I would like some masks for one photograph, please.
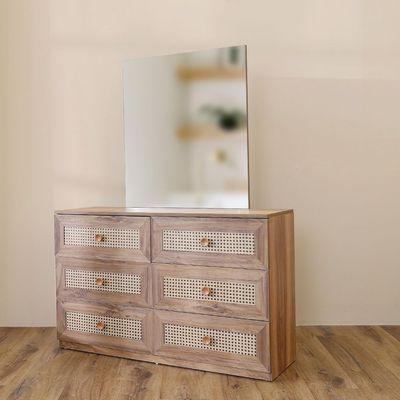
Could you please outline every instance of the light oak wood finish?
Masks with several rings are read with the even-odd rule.
[[[165,217],[169,216],[174,217],[208,217],[213,218],[217,217],[232,218],[266,218],[290,212],[292,210],[286,209],[265,210],[245,209],[217,209],[205,208],[201,209],[179,208],[133,208],[111,207],[90,207],[88,208],[83,208],[60,210],[55,212],[56,215],[81,215],[104,216],[134,216],[138,217],[140,216]]]
[[[293,213],[271,217],[268,221],[269,272],[269,304],[271,327],[270,337],[271,343],[271,370],[273,379],[277,376],[295,360],[296,355],[295,328],[296,324],[295,309],[295,284],[294,261],[294,228]]]
[[[196,266],[185,266],[162,264],[153,264],[153,281],[154,307],[158,309],[170,310],[221,316],[247,318],[251,319],[268,320],[268,292],[267,271],[211,267],[207,268],[200,268]],[[206,287],[201,288],[201,293],[209,298],[207,300],[171,297],[165,296],[165,278],[172,279],[186,279],[209,280],[215,282],[221,282],[221,294],[225,294],[226,290],[223,286],[223,282],[230,282],[234,284],[251,284],[255,286],[254,295],[254,305],[246,304],[239,304],[227,301],[212,301],[219,292]]]
[[[262,219],[251,219],[241,220],[226,218],[193,218],[153,217],[152,222],[151,238],[152,244],[152,262],[162,263],[186,264],[212,266],[220,266],[244,268],[252,268],[265,269],[267,262],[267,254],[268,248],[265,244],[266,232],[266,220]],[[227,254],[223,252],[205,252],[174,250],[174,251],[163,249],[163,230],[171,230],[193,232],[205,232],[198,244],[205,249],[213,246],[212,241],[207,236],[207,232],[225,233],[228,235],[232,233],[254,234],[254,254],[250,255],[244,254]],[[180,244],[177,239],[177,248]]]
[[[95,236],[95,240],[98,242],[103,242],[105,239],[104,235],[100,234],[96,234]]]
[[[202,288],[201,291],[204,296],[210,296],[212,291],[212,289],[208,287],[206,287],[206,286]]]
[[[60,340],[60,347],[64,349],[74,350],[129,359],[154,363],[197,370],[204,372],[205,371],[241,377],[253,378],[262,380],[271,381],[271,374],[258,370],[249,370],[241,368],[234,368],[229,365],[226,365],[211,363],[205,358],[196,358],[195,362],[190,359],[154,355],[156,354],[143,353],[126,349],[115,348],[95,345],[97,344],[83,344],[75,341],[71,342]]]
[[[121,260],[143,262],[150,262],[150,218],[142,217],[109,216],[81,215],[69,215],[55,214],[55,237],[56,255],[67,257]],[[139,231],[139,244],[138,249],[105,247],[83,246],[71,246],[65,244],[64,237],[64,229],[67,227],[105,228],[117,231],[121,229],[130,229]],[[103,234],[93,233],[93,240],[98,243],[107,243],[107,235]]]
[[[150,264],[133,263],[117,261],[110,262],[106,261],[101,261],[83,260],[71,258],[56,257],[57,299],[66,300],[73,302],[81,302],[87,304],[97,304],[112,308],[117,304],[121,307],[152,307],[152,302],[151,285],[149,284]],[[65,269],[76,271],[85,271],[101,273],[124,274],[134,275],[140,277],[140,293],[136,294],[107,291],[94,290],[78,288],[66,287],[65,276],[66,278]],[[103,288],[107,288],[108,282],[102,277],[93,279],[96,285]]]
[[[293,241],[293,212],[289,210],[264,211],[234,210],[124,209],[95,208],[56,212],[57,308],[59,344],[65,348],[183,367],[267,380],[273,380],[292,363],[295,357],[294,270]],[[119,293],[120,287],[128,287],[131,293]],[[129,280],[134,274],[136,281]]]
[[[74,399],[97,400],[154,400],[158,399],[169,400],[183,399],[200,400],[224,400],[228,399],[257,400],[277,399],[284,400],[330,400],[334,399],[351,400],[400,400],[400,377],[398,372],[400,353],[400,327],[297,327],[298,345],[297,362],[293,364],[273,382],[269,382],[173,367],[81,352],[59,350],[55,328],[0,328],[0,398],[6,400],[41,400],[45,399],[60,400]]]
[[[270,379],[269,362],[269,328],[268,323],[258,321],[254,321],[239,319],[232,319],[191,314],[189,318],[187,314],[164,311],[155,311],[155,321],[154,330],[155,334],[154,351],[156,356],[180,360],[180,359],[192,361],[194,369],[201,369],[196,366],[197,363],[206,364],[210,364],[205,368],[200,368],[208,370],[220,366],[225,368],[228,373],[239,376],[245,374],[251,377],[253,370],[255,376],[260,377],[264,376],[264,379]],[[181,346],[166,344],[165,337],[165,324],[172,324],[181,326],[196,327],[220,331],[235,332],[239,332],[243,334],[250,334],[256,336],[256,340],[257,356],[252,356],[237,354],[227,351],[217,351],[213,350],[213,334],[211,333],[203,336],[202,340],[203,344],[209,345],[211,349],[201,348],[195,348],[189,345]]]
[[[104,287],[105,283],[105,279],[103,278],[98,277],[97,279],[96,277],[96,284],[97,286],[101,286]]]
[[[70,303],[58,301],[57,308],[57,327],[58,339],[61,341],[67,341],[80,343],[84,345],[96,346],[114,349],[118,349],[139,352],[151,353],[152,343],[152,310],[132,308],[128,310],[127,308],[122,309],[111,309],[98,305],[90,305],[82,303]],[[110,317],[118,319],[128,319],[141,321],[142,339],[136,340],[118,337],[111,335],[101,335],[101,331],[105,330],[106,324],[103,317]],[[82,313],[88,315],[95,315],[97,319],[96,326],[100,333],[90,333],[67,329],[66,312]]]
[[[209,336],[204,336],[202,339],[202,343],[207,346],[211,345],[211,337]]]
[[[105,329],[105,323],[101,321],[99,321],[98,323],[97,321],[96,328],[101,331]]]
[[[103,308],[86,307],[78,304],[58,304],[58,338],[62,348],[120,357],[137,360],[233,375],[265,380],[270,381],[272,377],[269,371],[269,334],[268,323],[248,320],[183,314],[163,311],[155,311],[152,319],[147,311],[137,309],[130,312],[111,312]],[[253,334],[257,337],[256,341],[257,355],[253,357],[213,351],[168,345],[164,343],[164,323],[185,324],[186,326],[191,322],[193,327],[199,327],[229,331],[235,328],[237,332]],[[68,331],[65,326],[64,311],[75,311],[94,314],[98,315],[100,322],[103,315],[133,318],[143,318],[144,324],[146,343],[94,334],[83,333]],[[150,336],[153,341],[153,351],[150,353]]]

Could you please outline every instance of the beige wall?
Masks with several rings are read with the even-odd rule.
[[[400,113],[398,108],[400,99],[400,4],[396,1],[349,0],[235,1],[209,0],[193,1],[71,0],[67,1],[23,0],[1,0],[0,5],[0,191],[0,325],[54,325],[54,277],[52,211],[58,208],[95,205],[121,205],[124,199],[122,115],[122,61],[129,58],[244,43],[248,43],[252,203],[254,207],[294,207],[296,214],[297,302],[299,324],[400,324],[400,259],[398,247],[400,218]]]

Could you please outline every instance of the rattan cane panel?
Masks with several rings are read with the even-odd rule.
[[[139,229],[124,229],[99,227],[81,226],[64,226],[64,245],[68,246],[91,247],[116,248],[127,249],[140,249],[140,234]],[[99,242],[95,240],[95,234],[100,234],[104,235],[104,241]]]
[[[228,353],[257,357],[257,342],[255,334],[228,331],[173,324],[166,323],[168,324],[164,324],[164,338],[165,344],[187,347],[198,349],[205,349]],[[212,339],[210,345],[206,345],[202,343],[202,339],[204,336],[208,336]]]
[[[219,281],[183,278],[169,277],[164,277],[163,282],[163,287],[164,297],[182,299],[220,302],[245,305],[255,305],[255,284],[229,281]],[[211,292],[210,295],[204,295],[201,289],[205,287],[210,288]]]
[[[244,255],[255,255],[255,237],[254,233],[228,232],[213,232],[199,231],[177,230],[167,230],[163,230],[163,236],[162,240],[163,244],[163,250],[169,251],[218,253]],[[202,238],[207,238],[210,242],[210,246],[202,246],[200,242]]]
[[[136,340],[142,340],[142,324],[141,320],[103,316],[83,313],[67,311],[65,314],[67,330],[79,332],[90,333]],[[99,322],[103,322],[106,327],[102,330],[97,329],[95,325]]]
[[[99,271],[90,271],[74,269],[65,269],[65,286],[68,288],[75,288],[110,292],[134,294],[140,294],[142,286],[142,275],[105,272]],[[101,287],[96,284],[96,278],[104,278],[104,283]]]

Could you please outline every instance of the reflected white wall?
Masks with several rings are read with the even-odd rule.
[[[176,140],[176,132],[182,124],[182,111],[185,107],[183,93],[186,88],[175,79],[176,68],[183,62],[182,57],[154,57],[154,58],[126,61],[124,67],[124,111],[125,157],[126,204],[132,207],[143,206],[161,206],[169,201],[168,196],[170,192],[189,186],[188,177],[185,170],[189,160],[183,144]]]

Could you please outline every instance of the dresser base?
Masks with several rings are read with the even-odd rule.
[[[133,352],[100,346],[82,344],[60,340],[59,342],[62,349],[73,350],[98,354],[123,358],[134,360],[185,368],[205,371],[217,373],[233,375],[241,377],[252,378],[267,381],[272,381],[272,377],[270,373],[265,371],[254,371],[246,369],[218,366],[213,364],[193,362],[186,360],[179,360],[171,358],[161,357],[155,355],[137,352]]]

